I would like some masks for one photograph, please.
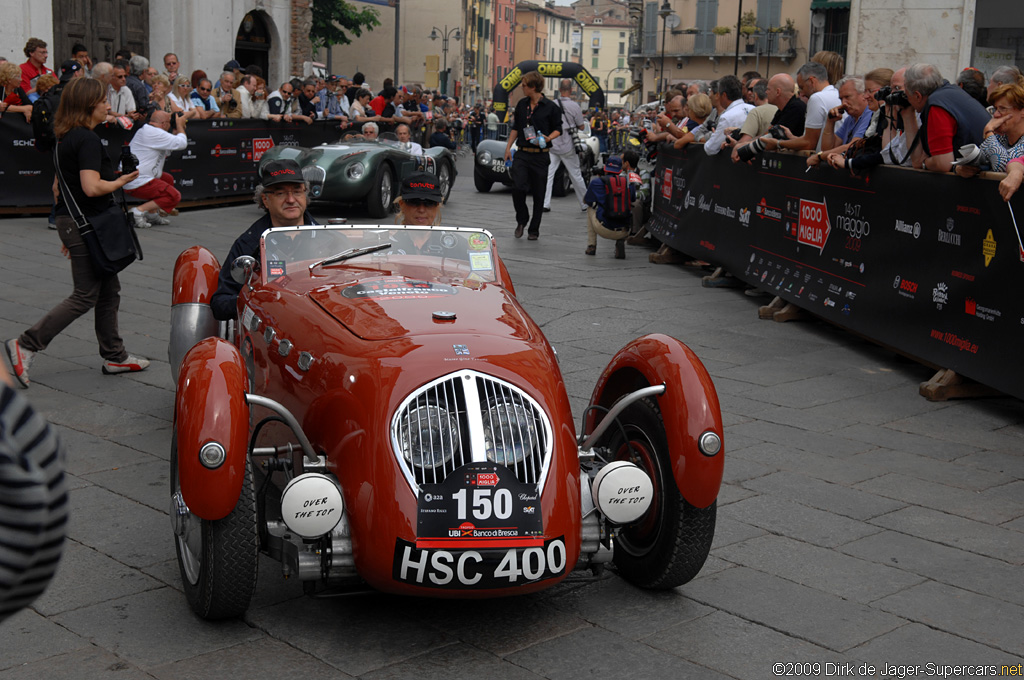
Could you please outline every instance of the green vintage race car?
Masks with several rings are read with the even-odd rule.
[[[308,149],[296,146],[276,145],[262,155],[259,167],[260,177],[266,164],[274,160],[295,159],[302,169],[304,178],[310,182],[310,200],[335,203],[365,203],[370,217],[380,218],[390,213],[402,179],[410,173],[423,170],[435,174],[441,183],[446,202],[457,174],[454,153],[443,147],[426,148],[421,155],[412,153],[390,133],[384,133],[379,140],[365,140],[359,135],[345,137],[335,143],[322,145]]]

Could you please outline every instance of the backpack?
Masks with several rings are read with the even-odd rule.
[[[629,188],[628,178],[621,175],[604,176],[602,180],[605,186],[605,193],[604,215],[606,220],[615,221],[621,221],[631,217],[632,203]]]
[[[56,140],[54,132],[54,120],[60,99],[59,89],[63,89],[59,84],[36,100],[32,106],[32,117],[31,121],[35,143],[36,150],[42,152],[49,152],[54,148]]]

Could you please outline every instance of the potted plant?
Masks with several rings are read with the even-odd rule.
[[[722,36],[727,35],[731,32],[731,27],[727,26],[717,26],[712,29],[712,33],[718,36]]]

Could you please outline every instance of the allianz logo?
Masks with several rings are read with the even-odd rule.
[[[895,223],[895,230],[902,233],[912,234],[915,239],[919,238],[921,231],[921,226],[919,222],[911,224],[900,219],[897,219]]]

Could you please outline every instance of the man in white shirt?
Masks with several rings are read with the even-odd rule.
[[[158,109],[153,112],[149,122],[138,130],[131,141],[130,149],[138,159],[139,177],[123,186],[126,193],[145,202],[131,210],[137,227],[142,228],[155,224],[165,225],[170,223],[156,211],[160,210],[169,214],[177,214],[176,206],[181,200],[181,194],[173,185],[173,178],[163,170],[165,160],[172,152],[184,150],[189,144],[185,132],[186,119],[182,116],[177,116],[173,119],[174,133],[169,132],[173,115]]]
[[[119,66],[113,66],[108,89],[107,99],[110,106],[110,113],[116,116],[128,116],[136,119],[140,116],[136,112],[136,104],[134,95],[126,84],[127,75],[125,69]]]
[[[715,155],[721,150],[725,143],[726,135],[735,128],[740,128],[746,120],[748,114],[754,107],[744,101],[741,82],[735,76],[727,75],[719,80],[719,92],[720,102],[727,104],[720,117],[716,128],[704,145],[705,152],[709,155]]]
[[[254,110],[252,95],[256,90],[258,84],[255,76],[247,74],[242,76],[240,85],[235,92],[235,95],[238,100],[242,118],[256,118],[257,116]]]
[[[841,105],[841,101],[837,89],[828,81],[828,73],[824,66],[815,62],[808,62],[797,71],[797,84],[802,94],[808,97],[805,121],[805,128],[803,136],[780,140],[766,138],[765,147],[768,151],[781,148],[792,150],[811,150],[820,151],[822,131],[827,120],[829,111]]]
[[[583,212],[587,209],[584,199],[587,191],[587,186],[583,179],[580,167],[580,159],[575,149],[572,135],[572,131],[583,131],[585,127],[582,111],[579,105],[571,99],[574,81],[570,79],[561,79],[559,87],[559,97],[555,102],[561,109],[562,133],[552,141],[543,209],[547,212],[550,208],[554,179],[560,165],[564,164]]]
[[[411,129],[407,124],[403,123],[396,126],[395,133],[400,143],[407,146],[408,151],[415,155],[423,155],[423,150],[421,145],[411,140]]]

